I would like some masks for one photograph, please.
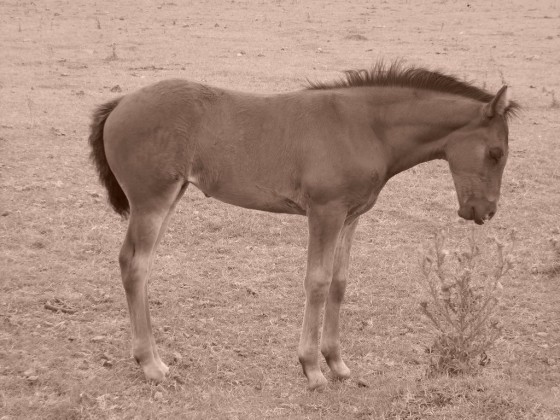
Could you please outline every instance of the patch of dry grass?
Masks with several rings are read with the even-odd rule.
[[[535,399],[512,386],[510,382],[490,377],[483,377],[471,378],[463,376],[452,378],[441,378],[429,381],[421,381],[413,385],[399,390],[393,398],[390,410],[384,413],[384,417],[389,419],[414,419],[437,418],[470,419],[518,419],[553,418],[552,414],[547,412]]]

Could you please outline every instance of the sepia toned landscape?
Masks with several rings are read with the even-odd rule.
[[[264,419],[560,419],[560,3],[553,1],[415,1],[221,0],[152,2],[118,1],[77,2],[49,1],[0,1],[0,419]],[[303,313],[307,233],[306,217],[250,211],[207,198],[192,185],[178,206],[156,255],[149,290],[154,333],[162,359],[171,367],[168,378],[160,384],[147,382],[130,353],[130,321],[117,258],[128,224],[112,211],[89,158],[88,134],[91,115],[97,105],[165,78],[182,78],[239,91],[272,93],[303,89],[309,81],[329,81],[341,77],[341,70],[369,68],[382,58],[450,73],[495,93],[506,83],[523,110],[510,123],[509,159],[505,170],[498,212],[492,221],[473,230],[484,255],[479,269],[493,269],[493,237],[505,241],[515,229],[512,270],[503,278],[496,315],[504,329],[477,375],[428,375],[435,330],[420,309],[425,296],[419,259],[437,231],[445,231],[451,249],[463,249],[473,226],[457,217],[457,197],[446,161],[432,161],[390,179],[373,209],[362,217],[355,236],[349,282],[341,320],[342,349],[353,376],[345,382],[331,380],[323,391],[310,392],[296,355]]]

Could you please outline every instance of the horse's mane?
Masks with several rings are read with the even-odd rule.
[[[464,81],[454,76],[448,75],[438,71],[432,71],[425,68],[413,66],[404,66],[401,61],[395,61],[388,65],[384,61],[379,61],[369,70],[364,69],[356,70],[348,70],[344,72],[344,77],[338,80],[327,82],[318,82],[308,81],[307,90],[323,90],[345,88],[373,86],[384,87],[404,87],[429,90],[453,94],[473,99],[487,104],[493,99],[494,95],[486,90],[475,86],[470,82]],[[512,101],[506,111],[506,117],[514,115],[520,107],[518,103]]]

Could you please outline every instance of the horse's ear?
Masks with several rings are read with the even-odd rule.
[[[497,115],[503,116],[510,105],[510,91],[507,85],[504,85],[490,102],[484,106],[484,115],[488,118],[492,118]]]

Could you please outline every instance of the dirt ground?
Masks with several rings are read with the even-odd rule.
[[[198,418],[202,419],[321,418],[451,418],[455,419],[560,418],[560,253],[555,253],[549,239],[560,238],[560,3],[556,1],[414,1],[222,0],[158,2],[118,1],[77,2],[48,0],[44,1],[0,1],[0,419]],[[506,332],[489,354],[492,362],[477,377],[427,378],[425,349],[434,335],[419,309],[417,249],[442,227],[459,243],[470,227],[457,220],[454,187],[445,162],[429,162],[392,179],[358,229],[342,326],[342,346],[355,378],[343,383],[331,382],[324,392],[308,392],[296,355],[304,298],[302,283],[307,235],[305,218],[248,211],[208,199],[192,187],[182,201],[159,250],[150,287],[153,320],[162,358],[171,365],[171,377],[160,385],[146,383],[130,355],[130,326],[116,258],[127,226],[110,210],[88,157],[87,137],[90,114],[96,105],[156,81],[174,76],[244,91],[277,92],[300,89],[306,80],[331,80],[343,69],[368,68],[379,59],[397,59],[453,73],[495,92],[505,81],[524,110],[510,125],[510,158],[505,172],[499,212],[490,224],[475,231],[485,246],[493,235],[504,237],[511,228],[517,228],[516,266],[505,282],[500,314]],[[49,310],[44,304],[63,307],[66,312]]]

